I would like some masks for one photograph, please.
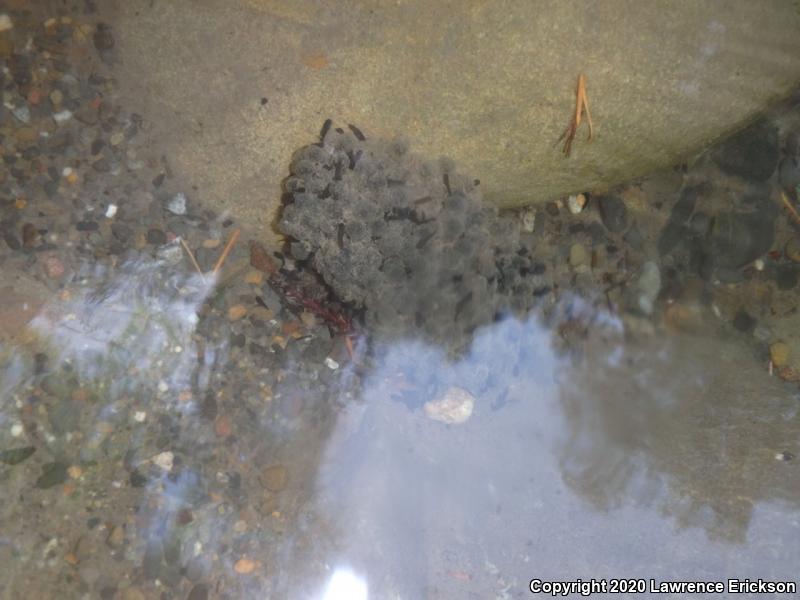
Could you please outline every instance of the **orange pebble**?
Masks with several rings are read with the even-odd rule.
[[[28,94],[27,99],[30,104],[37,105],[40,103],[42,96],[42,91],[38,88],[33,87]]]
[[[256,568],[256,562],[250,559],[246,558],[241,558],[235,563],[234,568],[235,571],[240,574],[249,574],[253,572]]]
[[[215,434],[219,437],[223,438],[228,437],[232,434],[232,427],[231,422],[229,416],[223,415],[218,417],[215,421],[214,426]]]

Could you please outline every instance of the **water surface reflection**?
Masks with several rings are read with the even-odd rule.
[[[218,282],[187,274],[168,260],[137,257],[113,272],[91,272],[43,308],[28,328],[37,335],[6,349],[3,388],[3,569],[10,593],[29,588],[36,573],[64,570],[61,555],[75,556],[74,575],[95,588],[123,565],[128,583],[156,582],[156,587],[217,589],[219,597],[376,598],[526,597],[530,578],[562,580],[622,577],[713,580],[734,577],[791,579],[800,558],[799,477],[792,457],[798,453],[798,398],[784,382],[770,376],[745,339],[721,334],[710,324],[692,335],[639,326],[574,297],[528,317],[507,317],[476,331],[468,351],[457,356],[414,338],[379,343],[361,339],[353,362],[339,352],[340,367],[333,368],[334,342],[324,362],[317,347],[326,337],[319,328],[265,354],[245,353],[230,344],[229,322],[216,307]],[[455,388],[475,402],[454,425],[431,418],[430,402]],[[17,466],[8,452],[33,447],[33,456]],[[14,555],[42,556],[36,564],[12,561]],[[38,537],[29,534],[33,504]]]
[[[665,579],[792,578],[798,557],[798,477],[793,464],[780,459],[798,451],[797,397],[788,394],[784,383],[770,377],[742,341],[704,336],[626,336],[620,322],[606,315],[596,318],[578,355],[556,352],[553,333],[536,319],[509,319],[478,332],[467,355],[452,361],[440,351],[416,342],[402,341],[376,349],[376,366],[365,380],[362,401],[350,404],[340,416],[321,465],[313,508],[336,525],[337,535],[327,552],[365,572],[377,597],[516,597],[532,576],[557,580],[598,577],[653,577]],[[420,404],[454,383],[466,388],[478,398],[474,413],[464,425],[445,425],[427,418]]]

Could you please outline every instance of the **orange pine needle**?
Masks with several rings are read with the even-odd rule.
[[[556,143],[565,140],[563,149],[563,153],[568,157],[571,152],[572,143],[576,134],[577,130],[581,123],[583,114],[585,113],[589,129],[587,141],[593,140],[593,124],[591,119],[586,91],[586,79],[585,74],[581,73],[578,77],[576,92],[576,97],[575,112],[569,124]]]
[[[789,199],[783,191],[781,193],[781,198],[782,202],[793,218],[796,223],[800,225],[800,215],[797,211],[792,205]]]
[[[182,245],[184,249],[188,255],[193,265],[203,280],[205,281],[205,278],[201,269],[197,262],[195,257],[191,250],[186,243],[183,238],[179,238]]]
[[[233,246],[238,238],[240,234],[240,230],[238,229],[233,232],[233,233],[230,239],[226,245],[215,266],[214,265],[213,273],[217,273],[221,268],[225,261]]]

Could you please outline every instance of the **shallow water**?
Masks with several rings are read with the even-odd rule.
[[[318,307],[329,301],[306,263],[273,254],[281,275],[252,267],[248,227],[190,197],[185,214],[171,203],[186,188],[159,155],[156,134],[139,141],[141,119],[115,103],[113,81],[88,83],[94,63],[55,65],[36,48],[28,52],[58,73],[39,83],[72,96],[76,114],[102,92],[108,107],[53,129],[51,106],[29,100],[36,141],[5,113],[2,125],[7,176],[3,178],[0,333],[0,598],[311,598],[325,600],[380,598],[524,598],[531,582],[635,580],[648,596],[661,582],[749,580],[796,583],[800,558],[799,392],[795,370],[797,275],[789,245],[798,234],[787,214],[779,212],[777,175],[759,185],[727,177],[709,160],[627,185],[623,194],[638,236],[609,234],[593,198],[581,213],[559,206],[518,215],[522,225],[535,213],[536,229],[525,238],[543,262],[550,286],[530,309],[498,314],[495,322],[479,326],[457,351],[416,332],[377,336],[337,303],[330,304],[357,324],[346,336]],[[720,244],[709,229],[717,272],[698,276],[695,249],[669,254],[658,249],[661,232],[673,222],[683,191],[700,180],[715,188],[700,207],[711,216],[760,213],[751,195],[771,199],[771,243],[743,266],[731,267],[722,259],[760,245]],[[659,272],[658,295],[642,302],[643,272]],[[783,136],[799,112],[790,106],[775,119]],[[744,237],[764,230],[762,221],[744,219]],[[590,247],[591,261],[577,261],[576,241]],[[80,23],[61,23],[79,46]],[[779,359],[777,341],[785,342],[790,358]],[[776,597],[753,590],[745,597]],[[303,306],[293,294],[308,294]]]
[[[225,344],[200,347],[196,311],[212,285],[195,275],[163,275],[176,268],[162,262],[139,262],[122,268],[98,290],[98,272],[68,301],[45,307],[29,324],[39,343],[47,346],[49,367],[37,370],[24,350],[13,348],[4,371],[3,445],[37,449],[22,465],[4,467],[3,508],[6,597],[16,597],[36,581],[45,597],[65,571],[64,554],[78,555],[77,576],[115,583],[151,578],[177,593],[191,568],[201,572],[200,580],[224,582],[226,597],[359,597],[357,593],[333,594],[342,572],[352,573],[372,597],[521,597],[531,579],[555,580],[639,578],[662,580],[793,579],[799,555],[796,468],[782,453],[797,451],[799,397],[771,375],[743,340],[717,334],[626,335],[622,321],[574,298],[571,311],[594,325],[579,353],[561,352],[551,330],[534,315],[524,320],[511,317],[477,331],[469,351],[455,359],[437,347],[411,339],[378,344],[322,382],[302,360],[281,366],[282,381],[272,398],[241,398],[275,376],[266,368],[252,383],[225,397],[239,373]],[[422,405],[453,385],[471,391],[476,403],[466,423],[449,425],[428,417]],[[215,434],[199,398],[214,389],[233,425],[231,435]],[[227,584],[241,558],[257,561],[256,575]],[[53,465],[72,470],[48,483],[43,474]],[[310,403],[286,406],[281,400],[298,392]],[[124,541],[110,541],[118,526],[125,528]]]

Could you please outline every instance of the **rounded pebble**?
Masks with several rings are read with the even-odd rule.
[[[584,194],[570,195],[567,200],[567,206],[571,214],[579,214],[584,208],[586,204],[586,198]]]
[[[570,251],[569,260],[572,267],[576,267],[581,266],[586,264],[588,260],[588,255],[586,249],[582,244],[576,243],[571,246]]]
[[[153,464],[159,467],[165,471],[171,471],[173,467],[174,458],[174,454],[168,451],[167,452],[163,452],[153,457],[152,460]]]
[[[148,243],[154,245],[162,245],[166,243],[167,239],[166,235],[161,229],[153,228],[148,230],[146,238]]]
[[[278,492],[284,490],[288,482],[288,471],[284,466],[277,464],[275,465],[271,465],[265,468],[262,473],[262,483],[270,492]]]
[[[214,430],[217,437],[224,438],[229,437],[232,433],[232,427],[231,422],[229,416],[223,415],[218,417],[215,421],[214,426]]]
[[[611,195],[600,198],[599,205],[602,222],[609,231],[616,233],[620,233],[627,227],[628,221],[628,217],[627,208],[622,199],[614,195]]]
[[[788,345],[783,342],[775,342],[769,348],[771,360],[774,366],[779,367],[784,366],[788,360],[790,352]]]
[[[535,229],[536,214],[535,210],[531,209],[526,209],[522,215],[522,226],[523,230],[529,233],[533,232]]]
[[[244,317],[247,313],[247,308],[243,305],[239,304],[233,306],[228,309],[228,318],[233,321],[238,320]]]
[[[264,279],[263,274],[259,271],[255,270],[251,270],[246,274],[244,279],[246,283],[254,285],[261,285]]]
[[[166,207],[168,211],[176,215],[182,215],[186,214],[187,210],[187,198],[185,194],[181,192],[175,195],[168,203]]]
[[[49,278],[54,279],[62,277],[66,271],[62,260],[56,256],[48,256],[43,259],[45,271]]]
[[[256,563],[252,560],[247,558],[241,558],[235,563],[234,568],[235,572],[241,574],[249,574],[254,571],[256,567]]]
[[[118,548],[123,544],[125,536],[125,531],[124,527],[120,526],[115,526],[107,537],[106,542],[110,547],[114,548]]]
[[[467,391],[454,385],[448,389],[439,397],[433,400],[426,402],[423,408],[426,415],[431,419],[448,424],[461,424],[467,421],[470,417],[474,408],[475,398]]]
[[[800,262],[800,242],[797,238],[792,238],[786,243],[784,251],[787,257],[791,260],[795,262]]]
[[[750,181],[759,182],[767,180],[776,169],[780,152],[777,128],[766,119],[761,119],[730,138],[716,151],[715,162],[726,173],[738,176]]]
[[[101,52],[109,50],[114,47],[115,43],[113,35],[110,30],[110,27],[106,24],[102,23],[98,23],[97,28],[93,36],[93,42],[96,49]]]

